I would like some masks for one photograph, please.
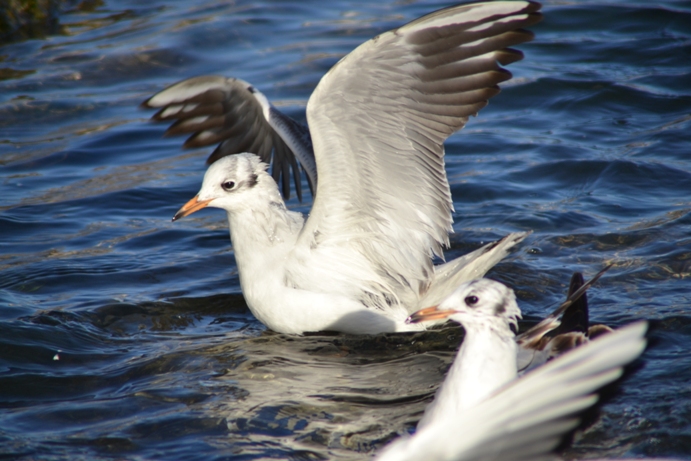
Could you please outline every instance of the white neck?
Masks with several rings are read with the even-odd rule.
[[[385,331],[396,331],[404,324],[405,314],[396,322],[374,309],[369,309],[355,300],[328,291],[320,293],[287,285],[286,263],[293,256],[292,252],[305,221],[301,214],[289,211],[271,194],[263,193],[245,207],[228,213],[231,238],[243,294],[250,310],[256,318],[272,330],[298,334],[308,331],[335,330],[356,333],[375,333]]]
[[[303,216],[299,213],[288,211],[280,197],[267,191],[260,191],[265,192],[253,198],[252,203],[242,209],[228,212],[229,231],[243,294],[252,312],[259,317],[255,312],[254,306],[261,305],[260,299],[269,288],[283,281],[285,257],[294,246],[304,222]]]
[[[516,378],[517,374],[517,347],[514,335],[506,325],[483,325],[467,329],[462,345],[444,381],[438,391],[433,402],[427,407],[422,419],[418,424],[418,430],[433,421],[452,421],[453,417],[484,400],[500,387]]]

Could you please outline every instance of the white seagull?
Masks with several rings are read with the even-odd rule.
[[[577,414],[597,402],[596,390],[622,376],[623,366],[637,358],[646,347],[647,322],[638,322],[601,336],[550,361],[518,378],[515,336],[512,329],[521,315],[512,290],[498,282],[482,279],[463,284],[438,307],[425,309],[411,316],[412,322],[449,318],[462,324],[466,332],[463,343],[433,403],[427,408],[414,436],[399,439],[388,445],[376,459],[380,461],[426,460],[431,461],[459,460],[510,461],[554,459],[553,451],[560,443],[564,435],[579,424]]]
[[[144,106],[161,108],[156,119],[178,119],[171,129],[194,132],[187,145],[222,142],[209,160],[220,158],[210,165],[198,194],[178,211],[175,220],[208,206],[227,210],[232,243],[244,296],[252,313],[271,330],[287,333],[332,330],[350,333],[377,333],[423,329],[421,325],[404,323],[410,312],[442,301],[463,281],[480,278],[529,233],[515,233],[451,262],[433,266],[433,257],[442,255],[452,228],[452,200],[445,171],[443,142],[500,91],[496,85],[512,76],[500,66],[522,59],[522,53],[507,48],[533,39],[532,33],[520,29],[540,21],[539,3],[520,1],[503,1],[456,6],[438,11],[368,41],[343,58],[321,80],[307,104],[308,131],[273,108],[263,95],[244,82],[220,77],[201,77],[181,82],[148,99]],[[287,210],[274,179],[265,170],[273,150],[275,176],[282,174],[285,192],[290,166],[296,174],[295,154],[316,188],[314,204],[306,222],[301,214]]]
[[[612,329],[604,325],[590,325],[586,291],[612,266],[608,265],[586,283],[579,272],[573,274],[566,300],[552,313],[536,325],[519,335],[515,334],[521,314],[513,290],[501,283],[488,279],[482,279],[464,284],[460,287],[440,305],[419,310],[408,318],[409,324],[450,319],[464,326],[465,336],[457,357],[448,373],[447,382],[440,386],[435,399],[426,410],[417,428],[425,426],[431,420],[441,418],[440,412],[448,417],[472,407],[502,385],[560,355],[582,345]],[[468,311],[468,304],[474,300],[476,304]]]

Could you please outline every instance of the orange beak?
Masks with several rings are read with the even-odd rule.
[[[187,216],[197,211],[206,207],[212,200],[212,199],[200,201],[198,198],[198,194],[190,200],[184,205],[180,208],[171,221],[175,221],[182,218]]]
[[[418,323],[424,321],[443,319],[447,318],[457,312],[453,310],[442,310],[437,307],[439,306],[431,306],[433,307],[424,308],[410,315],[406,321],[406,323]]]

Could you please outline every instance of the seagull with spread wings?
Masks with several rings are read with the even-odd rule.
[[[442,255],[452,228],[452,200],[444,166],[444,141],[500,91],[497,84],[512,77],[502,66],[522,59],[523,54],[508,47],[531,41],[533,34],[522,29],[540,21],[539,3],[524,1],[503,1],[461,5],[437,11],[369,40],[341,59],[321,80],[306,105],[309,130],[277,111],[257,89],[239,80],[205,76],[183,81],[151,97],[143,105],[160,109],[155,119],[175,121],[171,133],[192,132],[186,144],[191,147],[220,143],[212,155],[200,192],[177,212],[175,220],[209,206],[226,210],[242,289],[249,308],[258,319],[273,330],[288,333],[329,330],[353,333],[375,333],[413,330],[425,327],[404,322],[410,313],[422,307],[438,303],[463,282],[481,277],[529,233],[517,232],[455,260],[435,266],[432,258]],[[291,167],[300,196],[298,161],[307,174],[309,184],[316,192],[309,219],[287,209],[275,181],[281,180],[285,196],[289,192]],[[265,171],[273,154],[273,177]]]

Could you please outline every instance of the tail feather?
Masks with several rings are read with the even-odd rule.
[[[571,305],[567,307],[562,316],[561,324],[552,333],[553,336],[573,332],[580,332],[586,334],[589,326],[589,313],[588,308],[587,293],[583,292],[581,296],[573,301]],[[568,293],[567,299],[571,299],[578,290],[585,284],[583,276],[580,272],[575,272],[572,276]]]

